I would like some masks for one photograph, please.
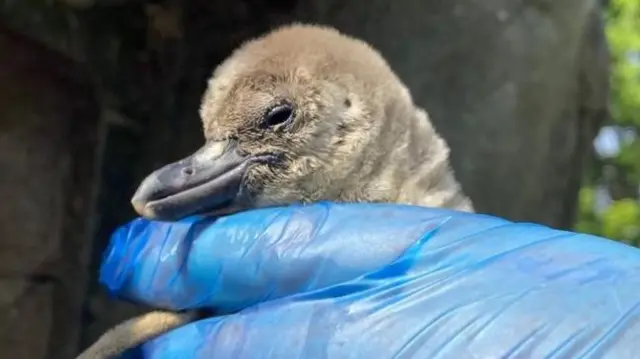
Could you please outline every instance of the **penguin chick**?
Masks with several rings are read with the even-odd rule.
[[[200,111],[206,140],[205,145],[192,155],[158,170],[144,180],[132,199],[133,206],[144,217],[160,220],[172,220],[198,213],[224,214],[252,208],[322,200],[349,202],[393,202],[471,210],[471,203],[463,194],[449,166],[447,145],[434,129],[425,111],[415,106],[409,92],[378,52],[362,41],[343,35],[331,28],[305,25],[294,25],[281,28],[243,45],[216,69],[203,97]]]
[[[472,203],[463,193],[449,165],[449,148],[433,127],[425,111],[415,106],[408,90],[377,51],[362,41],[342,34],[332,28],[294,23],[247,42],[216,68],[202,99],[200,111],[206,141],[203,147],[190,156],[155,171],[142,182],[131,202],[140,215],[154,220],[174,220],[194,214],[222,215],[253,208],[328,200],[339,202],[378,202],[399,203],[473,211]],[[133,325],[135,318],[112,329],[79,358],[108,358],[98,353],[115,353],[116,349],[139,344],[170,329],[166,322],[183,324],[195,317],[191,315],[161,312],[170,318],[157,325]]]

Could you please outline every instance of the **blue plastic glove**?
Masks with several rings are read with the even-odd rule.
[[[356,359],[419,358],[639,358],[637,343],[640,339],[640,250],[619,243],[587,235],[564,232],[530,224],[515,224],[498,218],[439,209],[380,204],[322,204],[255,210],[213,220],[191,218],[177,223],[149,222],[140,218],[121,228],[114,236],[103,265],[101,279],[116,295],[162,307],[177,309],[210,307],[234,313],[189,324],[145,344],[135,353],[139,357],[155,359],[176,358],[352,358]]]

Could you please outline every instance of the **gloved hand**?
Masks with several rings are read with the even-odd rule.
[[[145,344],[136,353],[143,358],[255,358],[455,358],[639,358],[636,341],[640,340],[640,250],[619,243],[587,235],[564,232],[530,224],[516,224],[497,218],[447,210],[383,204],[319,204],[255,210],[213,220],[192,218],[175,223],[151,222],[138,218],[115,233],[103,264],[101,281],[119,296],[169,309],[214,308],[231,314],[191,323]]]

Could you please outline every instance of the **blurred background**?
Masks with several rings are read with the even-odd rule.
[[[412,91],[416,102],[428,110],[437,128],[451,145],[454,171],[479,212],[601,235],[640,246],[640,142],[636,137],[640,126],[640,0],[274,0],[163,0],[0,0],[0,358],[71,358],[112,325],[144,309],[109,299],[97,282],[97,269],[111,230],[135,216],[128,200],[142,178],[149,172],[198,148],[203,142],[197,110],[201,94],[214,66],[245,40],[286,22],[298,21],[328,24],[367,41],[379,49]]]

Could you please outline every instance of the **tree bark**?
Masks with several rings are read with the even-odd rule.
[[[75,182],[83,194],[94,182],[100,193],[92,205],[99,215],[75,222],[80,233],[94,222],[93,248],[69,241],[63,251],[87,260],[90,277],[89,294],[83,299],[83,280],[68,273],[59,277],[69,283],[63,295],[74,296],[73,309],[51,306],[52,294],[12,296],[18,306],[32,306],[31,312],[48,313],[45,321],[11,322],[6,328],[21,324],[41,331],[39,340],[32,335],[15,345],[25,351],[7,352],[7,357],[34,358],[68,358],[69,348],[85,347],[108,327],[143,309],[107,299],[96,281],[100,255],[113,228],[135,216],[128,201],[137,184],[148,172],[195,149],[203,142],[197,110],[207,76],[239,43],[276,25],[294,20],[328,24],[367,41],[379,49],[412,91],[416,103],[427,109],[439,130],[451,145],[454,170],[478,211],[563,228],[572,226],[584,162],[589,159],[591,142],[608,109],[608,52],[598,0],[494,0],[488,1],[384,0],[350,1],[337,0],[279,1],[244,0],[235,2],[114,0],[65,0],[53,5],[0,0],[0,6],[5,24],[86,65],[91,72],[104,123],[104,146],[100,147],[100,179],[86,175]],[[5,126],[0,129],[0,146],[5,140],[16,146],[42,142],[34,159],[6,156],[15,168],[22,162],[32,170],[12,170],[0,181],[0,193],[15,196],[24,204],[52,214],[70,197],[61,187],[66,175],[60,168],[71,156],[61,139],[74,121],[81,121],[75,114],[60,118],[51,109],[41,116],[53,116],[50,121],[37,122],[48,130],[16,132]],[[0,219],[0,232],[5,236],[1,245],[9,250],[42,240],[44,233],[54,233],[68,215],[32,217],[14,210],[10,221]],[[47,352],[60,325],[72,326],[83,334],[79,342],[74,334],[57,340],[58,349]],[[34,263],[56,252],[48,247],[33,248],[21,263]],[[3,111],[18,111],[18,102],[38,101],[33,91],[4,106]],[[0,84],[0,91],[24,82],[25,71]],[[37,189],[47,180],[45,195],[27,186],[16,192],[16,183],[34,183]],[[34,264],[25,264],[21,273],[25,279],[37,272]],[[45,179],[32,169],[39,165],[53,172]],[[15,226],[15,221],[33,226],[31,232]],[[78,303],[84,301],[84,319],[80,320]],[[96,139],[100,132],[93,126],[88,138]],[[11,309],[1,309],[0,315],[10,315]],[[67,163],[68,171],[82,165]],[[85,199],[82,209],[91,214]],[[97,124],[98,114],[87,120]]]

